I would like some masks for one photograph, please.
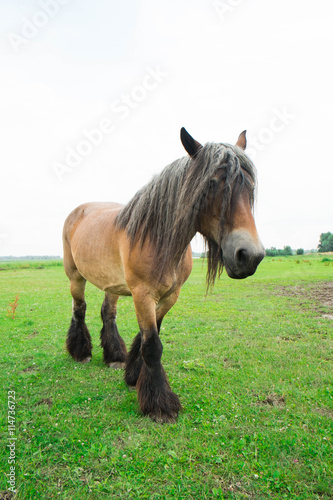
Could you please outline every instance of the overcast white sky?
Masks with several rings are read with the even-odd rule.
[[[321,232],[333,231],[332,202],[333,168],[331,155],[333,112],[332,96],[333,80],[333,3],[329,0],[167,0],[94,0],[0,0],[0,156],[1,160],[0,255],[62,255],[61,231],[64,220],[70,211],[82,202],[104,200],[127,202],[135,192],[166,165],[185,154],[179,139],[179,130],[183,125],[200,142],[235,142],[242,129],[248,130],[249,152],[258,170],[258,199],[255,212],[258,231],[265,247],[316,248]]]

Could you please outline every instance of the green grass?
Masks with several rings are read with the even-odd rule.
[[[333,379],[332,298],[333,262],[316,255],[266,258],[253,277],[240,281],[229,280],[225,274],[206,297],[205,276],[206,267],[197,259],[190,278],[183,288],[179,300],[162,323],[161,337],[164,345],[163,362],[173,389],[180,397],[184,409],[174,425],[159,425],[140,415],[135,391],[127,389],[121,372],[107,369],[103,364],[99,343],[100,315],[103,294],[91,285],[87,286],[87,321],[94,343],[93,358],[89,365],[79,365],[65,353],[64,342],[71,315],[71,300],[68,283],[60,262],[25,263],[2,265],[0,294],[1,404],[0,415],[1,437],[1,463],[0,492],[7,490],[8,458],[7,393],[12,390],[16,393],[15,424],[16,483],[18,500],[35,499],[193,499],[333,499]],[[138,330],[132,299],[120,298],[118,313],[118,327],[128,346]],[[15,318],[7,317],[7,310],[19,294]]]
[[[53,260],[52,259],[48,260],[32,260],[30,261],[20,260],[0,261],[0,271],[10,270],[33,269],[42,269],[46,267],[62,267],[62,259],[57,259]]]

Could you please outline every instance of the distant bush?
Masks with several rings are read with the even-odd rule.
[[[304,253],[304,249],[303,248],[299,248],[298,250],[297,248],[296,254],[299,255],[303,255]]]
[[[271,249],[266,249],[266,255],[271,257],[280,256],[293,255],[293,252],[290,246],[286,246],[282,249],[277,249],[274,247],[269,248]]]

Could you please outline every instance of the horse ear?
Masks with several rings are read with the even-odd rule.
[[[246,149],[247,142],[246,137],[246,130],[244,130],[239,136],[237,142],[236,141],[236,146],[237,146],[244,150]]]
[[[202,147],[202,145],[197,141],[188,133],[184,127],[182,127],[180,133],[181,141],[185,149],[189,155],[193,158]]]

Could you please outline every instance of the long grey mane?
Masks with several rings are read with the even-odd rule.
[[[253,164],[240,148],[226,144],[206,143],[193,159],[188,156],[174,161],[142,188],[118,214],[116,221],[118,228],[126,230],[132,247],[137,243],[142,245],[148,238],[155,253],[156,270],[161,274],[171,266],[178,265],[191,240],[200,229],[200,217],[207,209],[209,204],[217,195],[221,200],[220,225],[220,241],[216,242],[204,236],[208,252],[207,284],[212,286],[216,278],[223,271],[223,257],[221,247],[224,224],[231,220],[239,193],[244,189],[248,190],[252,205],[254,200],[255,172]]]

